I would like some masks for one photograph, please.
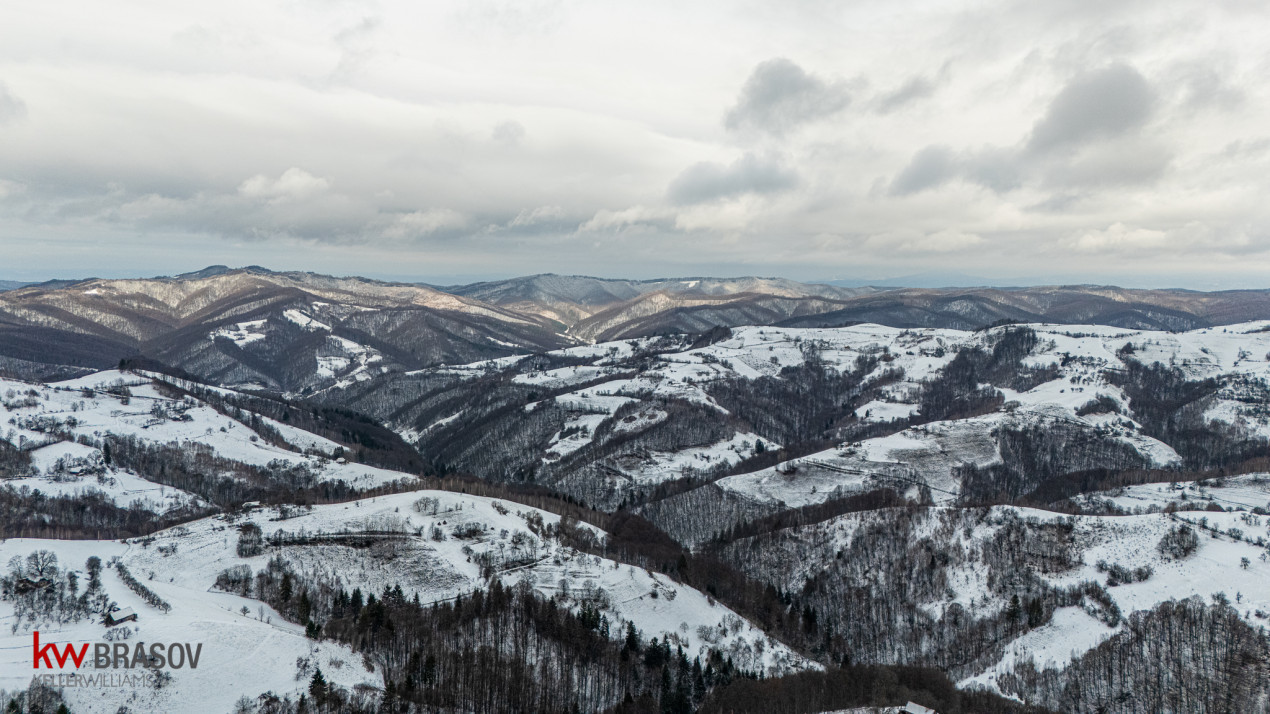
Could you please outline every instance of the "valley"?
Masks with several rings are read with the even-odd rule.
[[[846,692],[869,681],[873,691],[924,697],[943,711],[1200,711],[1234,701],[1255,709],[1270,698],[1270,321],[1240,322],[1173,332],[1119,325],[1007,323],[975,329],[866,323],[837,326],[736,325],[590,341],[574,331],[640,286],[567,296],[577,307],[525,318],[526,291],[487,286],[467,291],[517,308],[448,301],[423,289],[244,273],[234,280],[300,281],[331,302],[274,297],[230,309],[194,347],[177,347],[152,323],[94,312],[92,336],[174,348],[126,356],[110,370],[63,362],[10,361],[0,385],[7,423],[0,430],[3,580],[0,689],[86,712],[161,709],[197,699],[216,711],[294,712],[313,706],[352,711],[679,711],[770,710],[793,681],[815,681],[820,710],[892,703]],[[24,665],[35,629],[44,641],[203,642],[207,659],[198,669],[164,671],[148,689],[31,689]],[[428,365],[382,311],[461,311],[474,331]],[[179,288],[150,298],[193,316],[227,300],[207,284],[226,277],[184,277]],[[103,628],[108,613],[136,612],[136,621]],[[715,285],[703,301],[735,295]],[[569,313],[568,330],[548,325]]]

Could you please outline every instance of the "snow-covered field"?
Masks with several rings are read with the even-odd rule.
[[[122,505],[128,505],[133,495],[160,501],[170,500],[169,493],[136,492],[141,486],[130,480],[128,473],[105,468],[116,484],[85,477],[72,480],[61,480],[84,470],[84,464],[66,466],[72,473],[53,475],[57,460],[68,455],[74,460],[101,460],[90,448],[49,435],[55,430],[75,438],[96,439],[108,433],[118,436],[131,436],[157,444],[200,444],[211,448],[219,457],[262,468],[276,462],[308,466],[322,481],[343,481],[356,488],[370,488],[406,478],[403,474],[360,464],[341,463],[328,457],[341,447],[335,442],[265,417],[260,420],[277,430],[290,448],[270,444],[244,424],[191,397],[176,399],[165,396],[150,378],[126,372],[108,371],[42,386],[0,378],[0,392],[8,408],[8,425],[0,428],[0,438],[22,448],[48,443],[32,452],[38,474],[24,483],[48,493],[63,493],[90,486],[107,493]]]
[[[1109,502],[1130,512],[1159,511],[1171,507],[1184,511],[1204,510],[1214,505],[1227,509],[1248,509],[1259,508],[1270,510],[1270,473],[1253,473],[1243,475],[1210,480],[1144,484],[1107,491],[1085,494],[1077,498],[1077,502],[1094,504]]]
[[[191,711],[228,712],[241,695],[253,696],[269,691],[296,699],[308,686],[308,676],[297,679],[297,659],[307,657],[321,667],[326,678],[348,688],[358,684],[381,685],[377,674],[365,670],[359,657],[347,647],[306,639],[302,627],[287,622],[268,606],[234,595],[210,590],[210,582],[184,588],[162,577],[185,572],[185,564],[179,553],[166,560],[153,581],[137,562],[138,545],[107,541],[61,541],[14,539],[0,543],[0,561],[42,550],[54,552],[62,569],[77,570],[82,582],[86,582],[85,561],[93,555],[105,561],[119,556],[135,576],[172,605],[171,611],[164,613],[146,604],[122,582],[114,568],[104,568],[102,578],[104,590],[122,608],[130,608],[138,614],[137,622],[129,624],[130,637],[123,641],[131,650],[137,642],[202,644],[198,667],[171,669],[172,681],[161,689],[129,686],[96,686],[64,687],[63,695],[72,711],[88,714],[114,714],[123,705],[134,711]],[[14,632],[12,603],[0,602],[0,689],[23,689],[31,682],[33,636],[27,621]],[[102,642],[108,628],[93,620],[61,624],[44,623],[39,626],[41,644]],[[99,672],[87,667],[76,672],[89,675]],[[131,670],[104,670],[113,674]],[[52,670],[69,672],[74,668]]]
[[[1270,517],[1255,515],[1251,511],[1160,513],[1126,516],[1068,516],[1032,509],[1000,506],[992,508],[979,525],[953,536],[968,553],[987,547],[1003,521],[1019,519],[1049,524],[1070,518],[1078,560],[1076,567],[1057,573],[1039,573],[1040,577],[1061,588],[1089,581],[1108,583],[1107,568],[1118,565],[1131,571],[1144,566],[1152,570],[1146,581],[1108,585],[1107,591],[1125,619],[1134,613],[1151,610],[1163,602],[1197,596],[1208,602],[1224,597],[1247,623],[1270,633]],[[1050,622],[1006,643],[1003,657],[959,685],[995,688],[997,679],[1023,661],[1033,661],[1038,668],[1060,668],[1125,628],[1124,620],[1111,628],[1079,606],[1056,609]],[[924,610],[937,617],[955,602],[982,617],[1002,610],[1008,603],[988,589],[985,570],[973,559],[951,571],[948,598],[920,604]],[[849,545],[857,534],[877,518],[874,512],[848,514],[804,529],[801,537],[824,552],[832,552]],[[1196,553],[1179,560],[1164,556],[1156,547],[1166,533],[1182,524],[1194,528],[1200,537]],[[791,565],[783,570],[783,587],[797,587],[817,571],[814,557]],[[933,531],[918,529],[917,537],[928,537]]]
[[[1264,544],[1270,536],[1270,519],[1247,512],[1189,513],[1110,517],[1075,517],[1076,539],[1083,547],[1083,564],[1075,570],[1047,578],[1056,584],[1073,585],[1086,580],[1104,581],[1108,578],[1097,568],[1099,561],[1132,569],[1145,566],[1153,570],[1145,582],[1126,583],[1107,588],[1112,598],[1126,617],[1135,612],[1150,610],[1164,602],[1197,596],[1207,601],[1224,598],[1250,624],[1270,633],[1270,551]],[[1039,669],[1059,668],[1124,628],[1124,623],[1110,628],[1078,607],[1060,608],[1049,623],[1029,632],[1007,645],[1006,655],[993,667],[960,683],[964,686],[994,687],[997,677],[1012,670],[1016,664],[1030,659]],[[1163,555],[1155,548],[1166,532],[1180,524],[1188,524],[1199,532],[1199,549],[1192,555],[1177,561]],[[1051,520],[1061,517],[1047,512],[1017,509],[1022,516]]]
[[[637,483],[645,484],[656,483],[681,477],[695,471],[703,471],[723,465],[731,466],[756,453],[757,445],[762,439],[753,433],[736,433],[731,438],[705,446],[688,448],[672,452],[653,452],[616,459],[615,467],[629,476]],[[764,448],[779,448],[778,444],[764,441]]]
[[[671,640],[693,655],[718,647],[740,667],[776,674],[814,666],[723,605],[660,574],[577,551],[531,532],[530,516],[549,526],[559,522],[557,515],[485,498],[438,491],[421,491],[318,507],[280,521],[271,510],[255,510],[244,519],[206,518],[130,542],[15,539],[0,543],[0,563],[41,549],[55,553],[62,567],[83,571],[87,557],[120,558],[134,576],[173,606],[166,614],[146,605],[121,583],[113,568],[106,569],[103,581],[110,598],[140,614],[129,642],[203,642],[205,655],[197,670],[173,670],[173,683],[159,692],[126,688],[67,688],[68,705],[76,712],[113,712],[122,704],[142,710],[188,711],[189,702],[199,702],[200,711],[228,711],[241,694],[296,694],[307,687],[307,677],[296,680],[296,658],[311,657],[329,678],[342,685],[381,684],[378,673],[364,669],[361,659],[345,647],[305,639],[303,631],[260,603],[213,589],[217,574],[239,564],[260,571],[271,557],[283,557],[297,572],[376,594],[396,584],[425,603],[440,601],[489,585],[477,562],[482,554],[507,565],[494,575],[508,585],[525,580],[544,596],[555,596],[576,607],[599,596],[619,638],[629,620],[645,636]],[[386,539],[384,547],[354,548],[335,545],[284,545],[266,548],[263,554],[243,559],[236,554],[237,527],[248,520],[260,525],[266,537],[285,531],[292,535],[368,530],[401,532],[400,538]],[[0,601],[0,689],[25,688],[31,676],[31,623],[26,621],[15,631],[12,604]],[[40,627],[42,642],[100,641],[107,628],[85,621]]]
[[[924,486],[930,490],[931,501],[938,504],[954,503],[960,495],[962,486],[954,472],[955,468],[967,465],[983,467],[1001,463],[1001,457],[994,433],[1004,427],[1019,429],[1050,424],[1055,418],[1087,429],[1094,426],[1078,417],[1037,410],[1021,409],[962,420],[933,422],[852,444],[846,444],[758,471],[724,478],[716,483],[722,488],[760,502],[782,503],[791,508],[823,502],[831,498],[891,486],[901,493]],[[1175,452],[1162,442],[1125,429],[1118,437],[1159,466],[1166,467],[1180,462]]]
[[[174,608],[163,614],[142,603],[107,569],[104,583],[112,599],[141,613],[132,641],[204,641],[207,659],[198,671],[176,672],[171,688],[148,693],[75,691],[67,695],[73,711],[112,712],[121,704],[172,710],[184,701],[208,702],[208,710],[228,710],[239,694],[295,693],[307,684],[296,676],[296,658],[314,657],[329,679],[347,686],[380,682],[350,650],[315,642],[267,608],[211,587],[219,572],[242,564],[259,571],[275,555],[309,576],[377,593],[394,584],[426,604],[488,586],[487,563],[504,584],[524,582],[573,606],[602,601],[617,633],[628,620],[646,635],[678,642],[690,656],[718,647],[740,667],[774,674],[814,666],[721,604],[660,574],[567,548],[532,524],[557,524],[558,517],[523,506],[448,492],[419,491],[304,509],[284,519],[259,509],[246,516],[270,536],[370,530],[399,533],[370,549],[331,544],[270,546],[262,555],[241,559],[234,550],[240,519],[206,518],[155,534],[153,542],[11,540],[0,544],[0,562],[44,548],[56,553],[62,565],[82,570],[87,556],[117,557]],[[794,508],[883,487],[951,509],[962,494],[958,468],[1003,463],[997,430],[1062,428],[1094,432],[1132,449],[1151,467],[1169,469],[1182,463],[1174,449],[1144,433],[1126,393],[1107,378],[1132,360],[1176,366],[1192,379],[1223,378],[1225,386],[1196,413],[1255,435],[1270,435],[1270,330],[1261,322],[1177,334],[1085,326],[1033,325],[1039,340],[1023,363],[1051,371],[1033,388],[1001,389],[1006,405],[996,412],[954,421],[936,421],[850,442],[716,482],[722,491],[769,506]],[[639,432],[669,419],[667,400],[684,400],[722,418],[732,418],[708,389],[715,380],[781,379],[783,369],[816,362],[843,373],[878,360],[867,380],[892,375],[853,412],[865,423],[887,424],[916,415],[918,390],[964,347],[988,345],[993,333],[862,325],[837,329],[735,328],[731,337],[708,346],[653,355],[638,372],[619,362],[653,344],[649,339],[572,347],[555,354],[591,363],[542,370],[524,367],[511,380],[547,391],[527,412],[549,400],[569,413],[538,459],[558,463],[590,445],[600,429]],[[268,419],[286,444],[269,444],[246,425],[193,398],[173,399],[143,375],[105,372],[43,386],[0,379],[6,415],[0,438],[31,453],[31,472],[0,483],[52,495],[101,491],[121,507],[137,502],[158,514],[201,503],[193,494],[152,483],[106,463],[103,454],[84,444],[109,432],[163,444],[204,445],[226,459],[261,467],[284,462],[307,466],[322,478],[370,488],[408,476],[333,459],[341,444]],[[1125,617],[1174,598],[1226,599],[1247,622],[1264,630],[1270,625],[1270,518],[1251,511],[1270,510],[1270,474],[1251,474],[1209,481],[1138,485],[1077,498],[1088,506],[1110,503],[1129,515],[1072,517],[1081,563],[1072,570],[1041,576],[1057,587],[1107,579],[1107,567],[1151,568],[1149,579],[1107,587]],[[1004,654],[960,684],[990,688],[1022,662],[1058,668],[1120,631],[1080,607],[1063,607],[1047,623],[1006,644]],[[760,436],[738,427],[728,438],[674,451],[635,449],[612,456],[607,466],[642,487],[741,462],[759,451]],[[988,588],[984,572],[969,565],[951,573],[947,599],[917,604],[934,615],[957,603],[983,616],[1007,605]],[[29,681],[30,633],[0,627],[0,688],[16,689]],[[331,348],[320,357],[327,378],[369,379],[378,356],[330,335]],[[1016,517],[1049,522],[1068,516],[998,505],[982,525],[957,532],[968,552],[989,542],[1001,519]],[[1199,534],[1199,550],[1181,561],[1167,558],[1156,547],[1166,532],[1186,522]],[[847,544],[872,515],[851,513],[812,527],[826,543]],[[102,626],[83,622],[40,629],[47,642],[100,640]],[[521,356],[435,369],[472,378],[518,364]],[[261,320],[226,326],[216,336],[243,346],[263,338]],[[800,588],[821,564],[812,560],[790,564],[782,589]],[[415,438],[462,417],[462,411],[400,431]],[[328,329],[312,315],[289,310],[286,318],[304,330]],[[0,625],[15,621],[9,603],[0,603]],[[1096,399],[1115,408],[1088,409]]]
[[[202,505],[201,499],[185,491],[147,481],[126,470],[108,468],[103,462],[102,454],[97,449],[74,442],[62,441],[38,448],[31,452],[33,475],[0,481],[0,485],[6,485],[19,490],[38,491],[47,495],[76,495],[95,492],[101,494],[120,507],[127,507],[137,502],[146,510],[160,514],[190,506]]]
[[[833,449],[788,466],[732,477],[720,483],[724,488],[761,501],[803,505],[822,501],[834,494],[874,485],[880,472],[893,480],[899,463],[929,487],[937,503],[955,500],[961,486],[950,476],[952,468],[963,464],[988,465],[1000,461],[987,435],[995,427],[1025,428],[1055,425],[1098,432],[1135,450],[1154,468],[1171,468],[1181,463],[1176,451],[1144,433],[1122,388],[1108,381],[1108,375],[1125,370],[1127,360],[1176,366],[1192,379],[1221,377],[1245,386],[1227,388],[1208,406],[1203,418],[1239,426],[1250,434],[1270,435],[1270,409],[1263,404],[1270,391],[1270,322],[1255,322],[1183,333],[1171,333],[1080,325],[1030,325],[1039,339],[1022,364],[1035,369],[1054,369],[1053,378],[1022,391],[998,386],[1007,404],[1004,412],[959,423],[930,424],[852,445],[853,456]],[[781,370],[814,361],[838,372],[854,370],[862,359],[878,359],[866,382],[890,374],[880,396],[855,408],[855,416],[864,422],[887,423],[916,415],[921,384],[937,375],[963,348],[989,346],[1003,328],[975,333],[948,329],[902,329],[868,324],[832,329],[734,327],[731,338],[703,347],[658,353],[634,376],[619,360],[653,344],[650,340],[630,340],[569,348],[551,354],[594,361],[546,370],[523,369],[512,377],[517,383],[564,391],[550,399],[576,413],[541,458],[553,462],[589,444],[597,428],[622,407],[638,401],[650,405],[643,413],[654,413],[659,399],[675,399],[705,406],[726,418],[728,411],[711,397],[708,386],[714,381],[781,377]],[[702,454],[685,452],[652,455],[648,468],[621,469],[642,484],[672,479],[704,464]],[[505,358],[437,369],[448,374],[477,376],[516,366],[518,358]],[[1088,408],[1099,399],[1116,409]],[[820,469],[812,460],[830,465]]]

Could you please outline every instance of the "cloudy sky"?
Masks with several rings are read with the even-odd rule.
[[[445,281],[551,271],[629,277],[760,274],[815,279],[961,273],[998,280],[1270,287],[1270,16],[1262,0],[1195,2],[1104,0],[865,1],[593,2],[542,0],[435,2],[97,2],[54,0],[6,8],[0,25],[0,279],[178,273],[215,263]]]

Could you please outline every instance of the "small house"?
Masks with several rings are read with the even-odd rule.
[[[14,591],[18,594],[25,594],[37,590],[46,590],[52,586],[52,581],[48,578],[41,578],[34,580],[24,577],[18,577],[14,585]]]
[[[935,710],[910,701],[901,709],[901,714],[938,714]]]
[[[108,613],[105,618],[104,624],[109,627],[113,627],[126,622],[133,622],[137,621],[137,614],[130,607]]]

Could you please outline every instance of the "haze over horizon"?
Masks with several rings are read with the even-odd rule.
[[[952,8],[918,3],[774,3],[608,6],[546,0],[435,3],[224,4],[198,8],[62,1],[8,11],[0,42],[0,279],[30,281],[59,277],[133,277],[180,273],[219,263],[449,284],[546,272],[632,278],[761,275],[807,280],[883,280],[930,274],[980,277],[992,284],[1085,283],[1205,289],[1263,287],[1270,264],[1270,214],[1265,206],[1270,148],[1265,7],[1255,3],[1037,3],[985,0]]]
[[[23,285],[37,285],[45,282],[93,280],[139,280],[180,277],[218,268],[233,270],[257,268],[279,273],[306,272],[343,278],[363,278],[393,283],[408,283],[444,288],[551,275],[618,281],[646,281],[706,278],[717,279],[762,278],[787,279],[810,284],[828,284],[852,287],[919,288],[1027,287],[1091,285],[1115,288],[1210,291],[1268,289],[1252,277],[1244,285],[1207,277],[1198,281],[1191,275],[1122,277],[1121,281],[1084,279],[1080,276],[1020,277],[997,279],[951,271],[918,273],[908,275],[863,277],[834,275],[801,279],[779,274],[759,272],[656,274],[634,276],[620,273],[590,274],[552,272],[417,275],[371,272],[302,270],[283,266],[232,265],[216,264],[194,269],[157,273],[129,270],[76,274],[64,273],[0,274],[0,290]]]

